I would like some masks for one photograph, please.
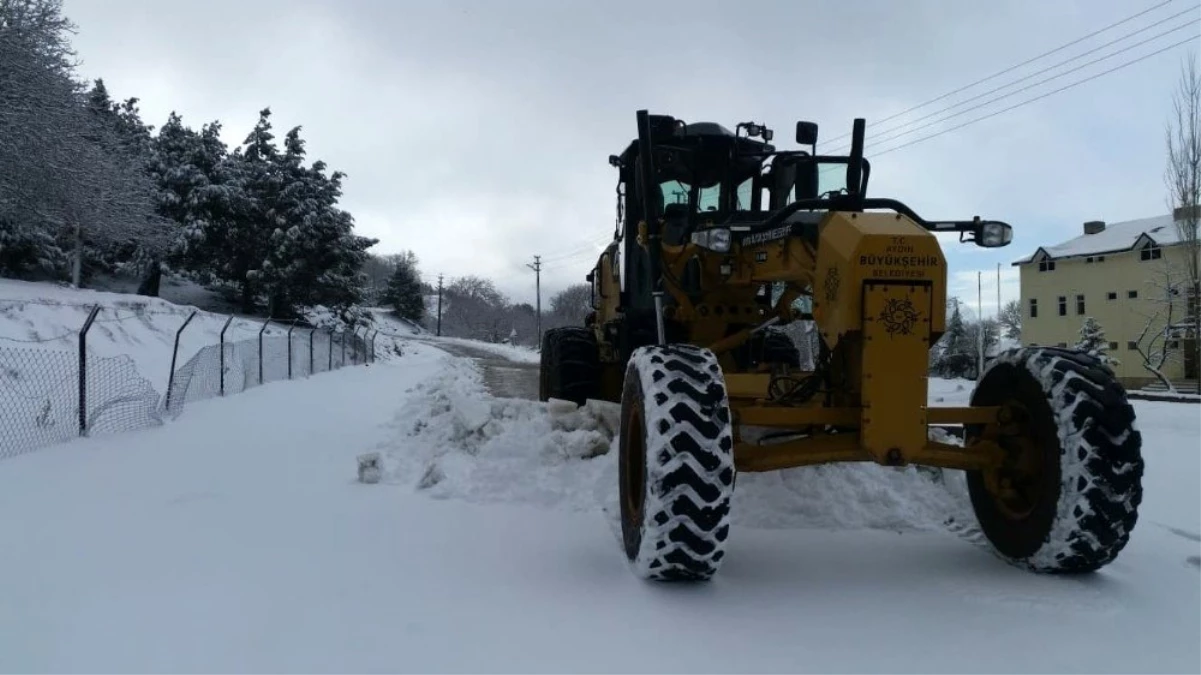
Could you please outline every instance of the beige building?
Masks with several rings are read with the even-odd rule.
[[[1128,388],[1140,387],[1157,380],[1144,366],[1142,351],[1175,385],[1197,380],[1196,348],[1185,317],[1197,308],[1195,299],[1189,300],[1185,249],[1180,244],[1180,231],[1171,215],[1108,224],[1101,221],[1085,222],[1079,236],[1054,246],[1040,247],[1031,255],[1012,264],[1019,267],[1023,344],[1070,347],[1079,340],[1081,327],[1088,316],[1098,321],[1109,342],[1109,354],[1120,361],[1114,371]]]

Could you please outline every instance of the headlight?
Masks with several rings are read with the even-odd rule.
[[[986,221],[978,225],[975,239],[978,246],[990,248],[999,247],[1003,247],[1009,244],[1012,239],[1012,227],[1006,223],[994,221]]]
[[[691,238],[692,243],[703,248],[720,253],[725,253],[730,250],[732,241],[731,232],[728,228],[711,228],[698,231],[692,233]]]

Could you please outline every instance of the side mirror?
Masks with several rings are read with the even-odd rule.
[[[975,224],[972,241],[981,247],[994,248],[1007,246],[1012,240],[1013,231],[1011,226],[1003,222],[997,221],[982,221]]]
[[[621,168],[621,158],[617,155],[610,155],[608,159],[610,166],[617,168]]]
[[[799,121],[796,124],[796,142],[801,145],[815,145],[818,137],[818,126],[815,122]]]

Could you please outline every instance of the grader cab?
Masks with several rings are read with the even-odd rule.
[[[541,397],[575,401],[598,399],[621,403],[619,450],[621,517],[626,556],[640,577],[664,580],[705,580],[717,572],[725,555],[736,473],[779,470],[832,462],[871,462],[888,466],[921,465],[963,471],[981,529],[1001,557],[1034,570],[1064,573],[1094,571],[1111,561],[1127,543],[1141,497],[1141,440],[1124,390],[1109,369],[1094,357],[1072,350],[1035,347],[1015,349],[993,357],[979,377],[969,407],[928,406],[928,353],[945,331],[947,267],[938,238],[944,232],[984,247],[1006,246],[1013,236],[1010,225],[996,220],[926,221],[899,200],[866,196],[871,164],[863,157],[864,120],[854,120],[849,156],[816,154],[817,126],[797,122],[796,142],[811,149],[779,151],[771,144],[775,132],[752,121],[727,128],[638,111],[638,138],[609,162],[619,171],[617,232],[587,277],[592,286],[594,308],[585,325],[547,330],[542,343]],[[821,340],[817,356],[803,366],[795,343],[777,328],[795,321],[814,321]],[[962,426],[963,445],[931,441],[931,426]]]

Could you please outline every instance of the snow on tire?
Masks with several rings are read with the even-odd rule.
[[[722,373],[716,357],[709,350],[689,345],[644,346],[634,352],[627,367],[621,406],[619,460],[622,533],[626,556],[638,577],[657,580],[708,580],[719,570],[730,526],[730,508],[735,479],[731,417]]]
[[[989,489],[984,472],[974,471],[967,474],[970,497],[982,530],[995,551],[1009,561],[1041,573],[1090,573],[1110,563],[1128,543],[1141,504],[1144,463],[1134,411],[1112,370],[1092,356],[1075,350],[1048,348],[1020,348],[999,355],[985,369],[973,394],[972,405],[1001,405],[1014,401],[1028,410],[1031,446],[1037,457],[1036,495],[1025,513],[1016,513]],[[968,427],[968,437],[980,434],[980,427]]]

